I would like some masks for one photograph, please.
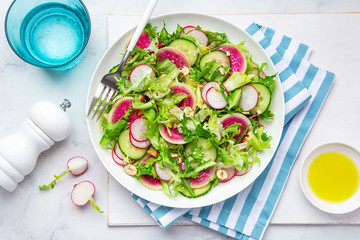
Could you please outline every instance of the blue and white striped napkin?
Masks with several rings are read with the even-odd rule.
[[[238,194],[226,200],[213,205],[200,208],[188,209],[180,209],[167,207],[152,203],[133,195],[134,199],[154,218],[161,227],[165,229],[182,216],[227,235],[239,239],[261,239],[273,213],[284,187],[293,164],[317,116],[334,81],[334,74],[311,65],[308,60],[311,51],[309,47],[269,28],[252,23],[246,30],[265,50],[274,64],[279,75],[285,98],[285,125],[279,146],[272,160],[262,174],[258,177],[256,181]]]

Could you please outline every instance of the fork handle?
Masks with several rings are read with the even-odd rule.
[[[151,0],[146,9],[133,35],[125,53],[123,58],[122,59],[116,72],[120,75],[129,57],[137,42],[153,11],[155,7],[158,0]]]
[[[135,46],[138,40],[152,13],[155,7],[158,0],[151,0],[146,9],[139,23],[131,40],[129,44],[127,49],[131,52]]]

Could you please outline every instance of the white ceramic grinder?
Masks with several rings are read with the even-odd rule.
[[[30,115],[23,123],[17,132],[0,140],[0,186],[10,192],[14,191],[18,183],[22,181],[34,168],[40,153],[48,149],[56,142],[64,140],[70,133],[71,127],[71,122],[69,116],[64,112],[72,105],[66,98],[60,106],[47,101],[40,101],[34,104],[30,111]]]

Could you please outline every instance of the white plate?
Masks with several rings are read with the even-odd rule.
[[[308,171],[310,165],[315,158],[319,155],[325,152],[334,151],[343,153],[350,157],[354,162],[357,166],[360,172],[360,153],[353,148],[347,145],[340,143],[329,143],[317,147],[307,155],[302,163],[300,170],[300,183],[303,191],[306,197],[314,206],[323,211],[334,214],[342,214],[351,212],[355,210],[360,207],[360,187],[357,191],[352,197],[342,202],[331,202],[325,201],[320,198],[314,194],[310,187],[307,179]]]
[[[238,193],[249,185],[261,174],[272,158],[279,143],[282,132],[284,121],[284,101],[280,81],[276,76],[277,83],[270,108],[275,115],[274,120],[264,122],[266,132],[272,137],[271,144],[271,149],[263,151],[259,155],[261,162],[260,166],[256,165],[249,173],[241,177],[237,177],[226,183],[221,183],[207,194],[199,198],[191,199],[180,196],[173,198],[168,196],[162,191],[154,191],[146,188],[136,179],[125,174],[123,168],[118,165],[112,160],[111,151],[102,149],[99,144],[102,134],[99,123],[88,119],[87,122],[90,136],[95,149],[100,159],[106,168],[115,179],[131,192],[145,199],[155,203],[171,207],[186,208],[200,207],[210,205],[226,199]],[[223,20],[208,15],[189,13],[174,13],[153,18],[149,21],[160,30],[165,22],[169,33],[176,29],[177,23],[182,26],[191,25],[200,25],[202,28],[213,31],[226,33],[230,42],[236,43],[246,41],[245,45],[252,55],[255,62],[260,63],[266,62],[268,64],[265,69],[266,73],[271,75],[276,73],[275,68],[271,61],[259,44],[249,36],[246,32]],[[121,37],[109,48],[100,61],[95,70],[90,84],[87,99],[86,112],[89,106],[96,89],[101,79],[112,67],[120,62],[121,58],[120,53],[124,53],[124,42],[135,29],[131,29]]]

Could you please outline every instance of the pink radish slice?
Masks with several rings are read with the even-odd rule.
[[[221,124],[220,125],[220,132],[224,132],[222,131],[228,127],[226,126],[229,126],[235,123],[240,123],[241,126],[244,127],[251,125],[251,122],[247,117],[242,114],[238,113],[234,113],[232,114],[228,114],[224,116],[219,120]],[[244,133],[245,129],[246,128],[242,128],[239,134],[234,137],[236,140]],[[250,126],[247,131],[251,130],[252,127]]]
[[[112,151],[112,157],[116,164],[117,163],[119,165],[123,166],[125,165],[124,161],[125,157],[123,153],[121,151],[118,145],[118,143],[116,143],[113,150]]]
[[[250,85],[246,85],[242,87],[241,88],[241,97],[239,102],[239,106],[241,107],[244,112],[248,112],[253,109],[257,105],[259,97],[258,91],[257,90],[254,86]]]
[[[78,176],[82,174],[87,170],[88,166],[88,160],[80,156],[76,156],[68,160],[67,165],[68,169],[70,169],[70,173],[75,176]]]
[[[83,206],[88,202],[95,192],[95,187],[93,183],[89,181],[82,181],[81,183],[75,184],[71,193],[71,199],[74,204],[78,206]]]
[[[211,107],[218,110],[224,109],[227,105],[228,104],[221,92],[216,90],[215,87],[212,87],[207,91],[206,96],[207,104]],[[227,95],[227,92],[224,93]]]
[[[153,158],[153,156],[149,154],[145,154],[145,156],[139,160],[139,164],[143,165],[144,167],[147,160],[148,161],[152,156]]]
[[[162,184],[160,180],[153,177],[149,175],[141,175],[139,178],[139,182],[145,186],[146,187],[152,190],[161,190],[163,189]]]
[[[151,78],[153,81],[155,77],[155,73],[152,67],[146,64],[140,64],[133,69],[130,74],[130,80],[131,84],[135,84],[137,82],[142,80],[150,74],[151,74]],[[145,82],[142,82],[139,87],[140,89],[144,87]]]
[[[185,33],[186,34],[187,34],[191,31],[197,28],[195,26],[187,25],[189,26],[185,26],[183,29]],[[181,34],[182,37],[184,35],[182,31]]]
[[[131,134],[129,135],[131,144],[135,147],[135,148],[144,149],[148,148],[151,144],[152,143],[148,140],[149,141],[140,142],[136,141],[132,136]]]
[[[169,133],[167,127],[163,124],[162,123],[159,127],[159,130],[160,134],[164,139],[166,141],[170,143],[177,144],[184,144],[188,142],[184,140],[186,136],[182,136],[182,135],[177,128],[169,128]]]
[[[208,104],[207,102],[206,95],[207,92],[210,88],[215,86],[218,82],[214,81],[210,81],[212,82],[207,82],[204,86],[202,90],[202,98],[204,102]]]
[[[184,98],[182,101],[177,104],[176,104],[179,108],[184,109],[185,107],[189,107],[195,110],[196,106],[196,96],[194,92],[190,87],[185,84],[181,83],[174,83],[170,85],[170,89],[173,93],[174,94],[179,93],[183,93],[188,95],[188,97]]]
[[[247,169],[243,169],[242,171],[237,171],[236,175],[238,176],[242,176],[248,173],[252,168],[253,164],[249,164]]]
[[[179,50],[173,47],[166,47],[162,48],[158,51],[157,56],[159,58],[159,62],[160,62],[167,58],[168,59],[171,61],[180,69],[184,67],[188,67],[190,66],[189,61],[185,55]]]
[[[210,167],[210,168],[205,169],[199,172],[197,178],[190,178],[190,187],[193,188],[200,188],[204,186],[209,183],[210,178],[214,175],[215,171],[215,169],[214,167]]]
[[[171,170],[172,169],[168,166],[166,164],[164,169],[161,168],[159,163],[157,161],[155,164],[155,170],[157,175],[161,180],[165,181],[169,181],[173,178],[168,174]]]
[[[132,97],[123,97],[119,99],[118,99],[114,105],[112,107],[107,117],[107,121],[112,124],[117,122],[120,118],[122,118],[132,105],[132,104],[134,100]],[[130,122],[136,118],[137,118],[140,112],[140,111],[136,109],[132,109],[132,110],[129,117],[128,122]]]
[[[130,123],[130,133],[134,139],[135,140],[138,142],[143,142],[148,141],[148,138],[144,135],[146,132],[148,128],[146,125],[146,120],[140,117],[139,117],[135,119]]]
[[[228,177],[226,179],[222,180],[219,179],[219,182],[226,182],[230,180],[235,176],[237,172],[236,168],[230,165],[228,166],[227,166],[223,168],[220,168],[226,171],[228,175]]]
[[[206,34],[201,30],[195,28],[195,29],[192,30],[187,33],[188,36],[192,36],[196,38],[201,45],[206,46],[208,45],[208,38]]]
[[[216,48],[218,49],[216,50],[220,50],[224,52],[229,56],[231,64],[231,70],[230,75],[232,75],[234,71],[242,73],[245,73],[247,65],[246,58],[244,54],[234,45],[229,43],[225,43]]]

